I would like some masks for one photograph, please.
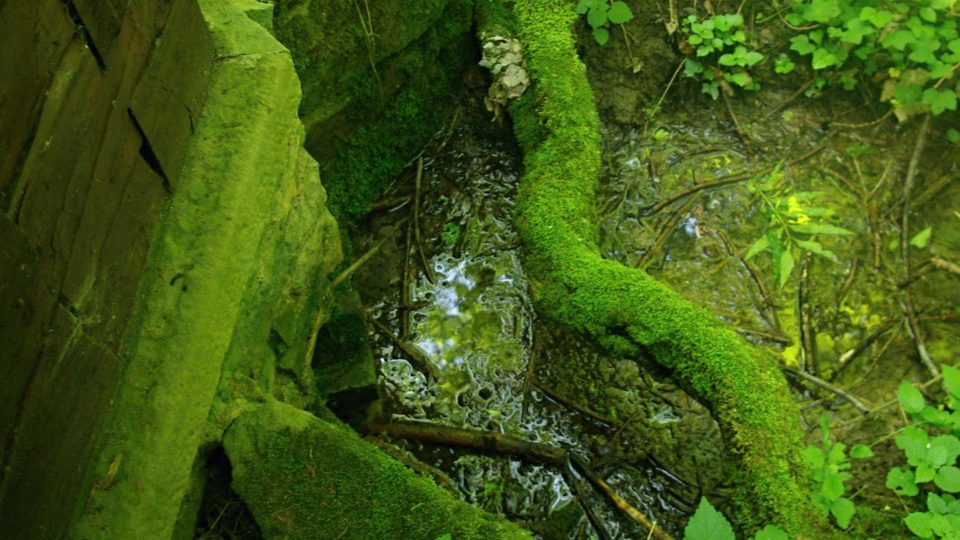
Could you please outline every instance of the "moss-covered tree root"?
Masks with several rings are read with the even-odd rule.
[[[417,475],[360,438],[348,428],[319,419],[303,411],[271,399],[258,408],[239,417],[224,436],[224,447],[233,466],[233,486],[250,507],[266,538],[343,538],[384,539],[403,538],[432,540],[448,533],[457,539],[527,539],[531,536],[512,523],[456,500],[430,480]]]
[[[583,65],[577,56],[571,28],[576,16],[569,0],[517,0],[513,10],[514,20],[497,25],[496,16],[480,15],[482,34],[485,23],[496,34],[513,25],[524,46],[533,87],[510,108],[516,134],[523,150],[526,170],[518,197],[518,226],[526,248],[526,269],[531,276],[538,307],[546,315],[594,338],[619,355],[648,351],[707,402],[720,423],[729,448],[741,465],[735,473],[734,521],[747,533],[766,523],[778,523],[799,537],[822,538],[829,536],[809,503],[799,451],[802,442],[798,412],[773,356],[747,344],[718,319],[642,272],[602,258],[596,240],[595,191],[600,165],[599,121]]]

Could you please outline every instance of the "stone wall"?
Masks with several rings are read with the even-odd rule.
[[[7,68],[0,82],[0,363],[4,375],[0,393],[0,530],[14,538],[141,538],[170,536],[198,448],[217,439],[230,415],[236,380],[252,381],[247,393],[262,392],[305,403],[310,400],[309,335],[327,314],[326,274],[340,261],[337,227],[327,210],[316,164],[302,149],[303,129],[296,116],[301,92],[289,53],[231,2],[195,0],[5,0],[0,3],[0,64]]]

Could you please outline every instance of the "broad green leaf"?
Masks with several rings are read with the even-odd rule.
[[[732,73],[725,74],[724,78],[729,81],[741,87],[746,87],[750,85],[753,81],[752,77],[748,73],[744,72],[738,72],[730,74]]]
[[[843,529],[848,528],[851,520],[855,512],[855,504],[849,499],[841,497],[832,502],[830,511],[836,520],[838,525]]]
[[[590,0],[580,0],[577,5],[575,9],[576,13],[581,14],[581,15],[586,14],[591,4]]]
[[[953,465],[947,465],[942,467],[938,470],[934,479],[934,483],[942,490],[952,493],[960,492],[960,468]]]
[[[766,235],[764,235],[757,239],[751,246],[748,250],[744,257],[745,261],[750,259],[759,253],[769,248],[769,241]]]
[[[808,445],[803,451],[804,460],[808,468],[812,470],[821,469],[825,463],[826,457],[821,449],[812,445]]]
[[[871,23],[877,28],[883,28],[889,23],[892,18],[892,13],[885,10],[878,10],[869,6],[861,9],[859,16],[860,19]]]
[[[606,4],[600,5],[602,6],[592,8],[587,15],[587,19],[590,26],[596,29],[606,24],[608,11]]]
[[[807,35],[801,34],[790,39],[791,44],[790,49],[801,55],[807,55],[813,53],[817,48],[809,39]]]
[[[956,398],[960,398],[960,370],[948,364],[942,364],[941,367],[944,384],[950,395]]]
[[[845,490],[842,476],[838,474],[833,474],[826,476],[820,490],[820,493],[829,500],[835,500],[841,497]]]
[[[874,456],[874,454],[869,446],[862,444],[855,444],[851,449],[850,454],[850,458],[861,459],[869,458]]]
[[[957,96],[953,90],[946,90],[942,91],[935,88],[928,88],[923,91],[922,101],[930,107],[931,111],[934,115],[938,115],[942,113],[946,110],[956,110],[957,106]]]
[[[928,245],[932,232],[932,227],[927,227],[912,237],[910,241],[910,245],[915,247],[919,249],[923,249]]]
[[[886,479],[885,486],[899,494],[906,496],[913,496],[919,493],[913,472],[909,470],[904,470],[899,467],[894,467],[888,473]]]
[[[919,413],[925,406],[925,401],[921,392],[912,384],[907,381],[902,381],[898,388],[897,395],[900,403],[906,413]]]
[[[921,538],[931,538],[933,535],[932,529],[930,523],[930,514],[926,513],[912,512],[903,520],[912,533]]]
[[[605,28],[601,27],[597,27],[593,29],[593,34],[598,44],[603,45],[608,42],[609,38],[609,31]]]
[[[684,540],[735,540],[734,532],[730,524],[724,516],[713,507],[706,497],[702,497],[696,511],[687,524],[684,530]]]
[[[939,461],[938,465],[949,464],[956,463],[957,457],[960,456],[960,442],[955,435],[939,435],[930,440],[931,451],[937,449],[936,455]],[[932,457],[929,461],[933,462]]]
[[[435,540],[452,540],[452,533],[446,533],[436,538]]]
[[[919,13],[920,17],[929,22],[933,23],[937,23],[937,14],[935,10],[929,6],[925,6],[920,8]]]
[[[608,18],[611,23],[618,24],[622,24],[632,19],[633,18],[633,14],[630,8],[625,2],[617,0],[611,4],[608,14]]]
[[[925,462],[918,464],[914,472],[917,484],[922,484],[930,481],[934,479],[936,472],[934,468],[928,463]],[[925,452],[924,458],[926,458],[928,453]]]
[[[779,274],[779,287],[782,288],[787,282],[793,270],[795,261],[789,248],[782,252],[780,259]]]
[[[703,73],[703,68],[701,64],[693,59],[687,58],[684,65],[684,75],[688,77],[694,77],[698,74]]]
[[[835,53],[823,48],[818,48],[814,51],[811,65],[814,70],[819,70],[841,64],[840,58]]]
[[[900,30],[888,35],[881,40],[881,44],[886,48],[892,48],[899,51],[904,51],[907,46],[915,40],[913,34],[908,30]]]
[[[836,0],[812,0],[810,4],[806,5],[804,10],[803,15],[808,21],[819,23],[826,23],[840,12]]]
[[[904,428],[899,435],[895,436],[895,441],[898,448],[902,449],[910,465],[919,466],[926,462],[929,437],[925,431],[911,425]]]
[[[762,529],[754,536],[753,540],[790,540],[790,536],[779,526],[770,524],[766,526]]]
[[[927,497],[927,507],[931,512],[939,514],[944,514],[948,512],[948,505],[946,501],[936,493],[930,492]]]

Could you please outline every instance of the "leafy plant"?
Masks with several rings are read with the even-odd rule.
[[[726,518],[718,511],[713,506],[706,497],[702,497],[696,511],[687,524],[684,530],[684,540],[736,540],[732,527]],[[752,540],[787,540],[790,538],[783,529],[776,525],[767,525],[754,536]]]
[[[915,114],[929,111],[935,115],[957,108],[958,87],[952,80],[960,61],[960,40],[954,7],[956,0],[796,0],[792,12],[785,17],[790,24],[810,29],[791,38],[790,49],[802,56],[809,56],[811,68],[817,73],[816,88],[838,83],[849,90],[855,87],[860,74],[883,81],[881,101],[890,102],[901,121]],[[860,62],[850,62],[851,58]]]
[[[823,516],[832,515],[838,525],[844,529],[848,528],[856,509],[853,501],[843,496],[846,490],[845,481],[851,478],[851,474],[847,471],[850,467],[845,444],[831,441],[829,434],[829,419],[827,415],[823,415],[820,420],[822,440],[821,447],[810,445],[806,446],[803,455],[813,487],[810,499]],[[849,457],[859,459],[872,457],[873,453],[867,445],[857,444],[851,448]]]
[[[717,100],[721,88],[728,93],[732,93],[732,84],[747,90],[755,90],[760,87],[747,70],[764,59],[762,54],[747,47],[747,37],[742,28],[745,23],[741,14],[735,13],[717,15],[701,21],[693,14],[684,19],[682,25],[685,42],[683,48],[688,48],[700,61],[690,57],[685,60],[684,71],[685,76],[703,80],[701,91]]]
[[[600,45],[604,45],[609,39],[609,25],[626,23],[633,18],[633,13],[625,2],[618,0],[580,0],[576,7],[576,12],[582,15],[586,14],[588,23],[592,30],[594,38]]]
[[[783,187],[784,177],[780,164],[768,174],[752,179],[748,184],[749,191],[760,197],[768,222],[763,235],[754,242],[745,254],[745,259],[749,259],[764,251],[769,252],[773,259],[774,276],[780,287],[785,285],[794,269],[796,260],[802,252],[808,252],[832,261],[837,261],[837,256],[815,239],[820,236],[840,236],[853,234],[848,230],[826,222],[835,213],[830,208],[813,205],[821,194],[817,192],[800,192],[792,193]]]
[[[940,493],[931,490],[927,495],[925,512],[912,512],[903,520],[908,528],[920,538],[960,539],[960,502],[955,494],[960,492],[960,469],[956,465],[960,450],[960,370],[948,365],[942,365],[944,386],[948,389],[947,404],[938,406],[929,405],[920,391],[907,381],[902,382],[898,389],[898,401],[913,422],[904,428],[895,440],[897,447],[903,450],[908,465],[904,468],[895,467],[890,470],[886,479],[886,486],[902,496],[912,497],[920,494],[920,487],[932,482]]]

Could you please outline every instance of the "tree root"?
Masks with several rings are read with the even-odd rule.
[[[730,456],[739,460],[730,479],[737,490],[732,500],[734,521],[743,532],[751,532],[768,523],[778,523],[793,535],[808,538],[830,538],[832,534],[810,505],[800,451],[802,441],[798,411],[773,354],[750,346],[715,316],[696,306],[645,273],[603,258],[597,245],[595,190],[600,170],[599,121],[592,94],[570,30],[576,15],[566,0],[517,0],[513,9],[519,38],[525,46],[526,62],[534,85],[510,107],[514,129],[523,151],[526,170],[517,195],[518,228],[526,250],[525,265],[540,312],[592,338],[615,354],[634,355],[647,350],[710,406],[723,431]],[[479,16],[481,37],[506,33],[512,22],[491,23],[495,16]],[[496,13],[504,11],[500,0],[483,0]]]

